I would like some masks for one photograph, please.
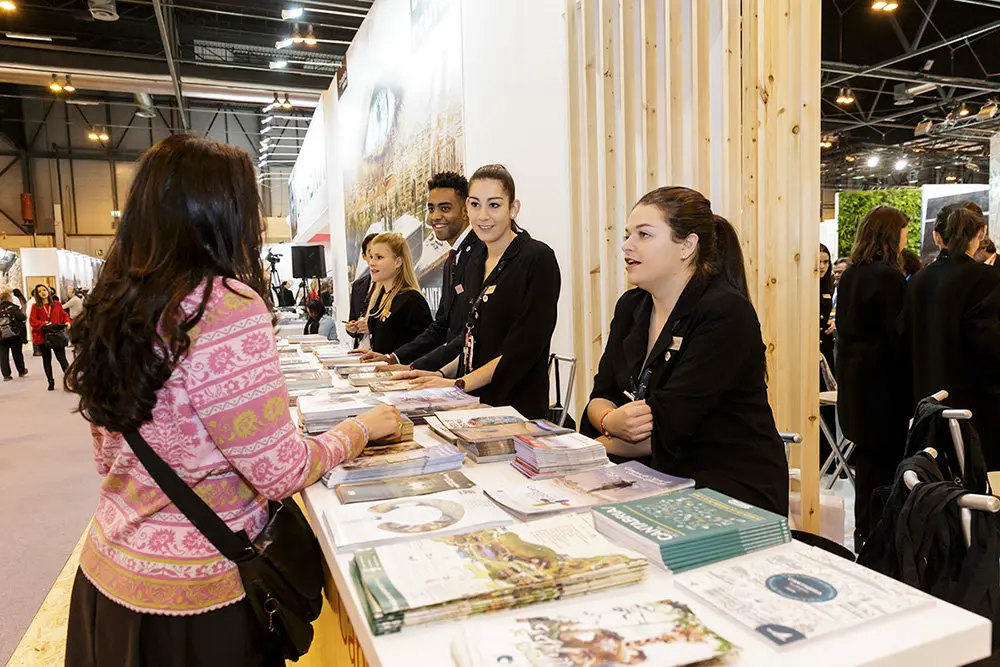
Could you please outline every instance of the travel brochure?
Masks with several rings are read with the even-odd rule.
[[[553,435],[542,437],[527,435],[518,436],[514,440],[516,459],[512,465],[528,479],[540,479],[558,477],[592,468],[602,467],[609,463],[605,448],[600,442],[578,433],[570,432],[564,435]]]
[[[619,667],[631,666],[660,667],[683,667],[737,656],[738,648],[710,629],[684,604],[669,600],[632,604],[624,594],[619,605],[594,607],[591,603],[578,603],[562,607],[558,613],[525,613],[513,620],[484,623],[464,622],[459,637],[452,644],[452,653],[458,667]]]
[[[522,519],[588,508],[594,505],[623,502],[687,489],[694,486],[694,480],[666,475],[635,461],[631,461],[624,464],[612,465],[555,479],[526,481],[522,485],[499,488],[490,488],[485,491],[492,499]]]
[[[934,598],[912,587],[817,548],[801,548],[793,550],[763,553],[678,576],[677,584],[758,634],[775,646],[786,646],[873,622],[891,616],[935,604]]]
[[[466,489],[476,485],[463,474],[457,471],[410,476],[369,482],[342,484],[335,487],[335,493],[342,504],[418,496],[454,489]]]
[[[620,543],[635,549],[672,572],[677,573],[755,551],[786,543],[791,539],[787,518],[750,505],[710,489],[690,489],[675,493],[595,507],[592,511],[595,525],[599,531]]]
[[[648,564],[640,554],[614,544],[595,531],[587,518],[571,515],[448,536],[356,551],[354,562],[362,597],[367,602],[370,624],[375,635],[398,631],[404,627],[465,617],[485,612],[518,607],[538,602],[582,595],[590,592],[639,582],[645,578]]]
[[[513,518],[484,496],[480,490],[473,488],[445,491],[433,494],[343,505],[329,508],[323,513],[338,552],[347,552],[370,546],[406,542],[415,537],[427,537],[442,536],[507,525],[513,522]]]
[[[411,441],[376,447],[367,447],[357,458],[341,464],[323,475],[321,479],[328,488],[333,488],[339,484],[372,481],[455,470],[461,467],[464,454],[450,444],[426,445]]]

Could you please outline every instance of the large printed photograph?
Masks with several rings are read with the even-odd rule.
[[[366,263],[359,261],[362,241],[367,234],[389,231],[401,233],[408,241],[421,287],[432,309],[437,307],[448,245],[437,240],[425,222],[426,183],[433,173],[448,170],[464,173],[464,145],[460,3],[449,0],[389,0],[376,4],[355,41],[348,58],[348,84],[340,101],[344,162],[348,276],[352,281],[368,272]]]

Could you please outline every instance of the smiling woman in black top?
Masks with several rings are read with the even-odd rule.
[[[370,243],[368,261],[374,288],[368,307],[367,328],[370,334],[371,350],[382,353],[389,353],[412,340],[421,333],[431,321],[430,309],[420,290],[414,270],[409,248],[403,236],[397,233],[385,233],[377,236]]]
[[[694,478],[698,487],[708,487],[784,516],[788,508],[788,472],[784,452],[767,399],[765,353],[758,320],[746,292],[746,281],[737,236],[729,222],[712,214],[708,200],[695,191],[680,187],[663,187],[648,193],[636,204],[628,220],[623,247],[629,281],[636,286],[619,299],[581,430],[592,435],[600,435],[610,454],[632,458],[651,455],[653,467],[665,473]]]
[[[437,372],[416,371],[400,376],[417,378],[417,387],[457,386],[481,398],[484,403],[495,406],[511,405],[528,418],[544,418],[548,405],[548,361],[551,338],[555,327],[561,276],[553,250],[517,226],[515,219],[521,204],[516,198],[513,178],[502,165],[488,165],[478,169],[469,181],[468,213],[473,229],[483,244],[470,259],[463,291],[470,304],[463,351],[459,357]]]

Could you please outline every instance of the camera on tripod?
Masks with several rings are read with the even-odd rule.
[[[266,259],[271,265],[273,271],[276,265],[281,259],[282,255],[274,253],[273,251],[269,250]]]

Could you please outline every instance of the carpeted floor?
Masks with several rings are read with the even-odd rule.
[[[4,601],[0,608],[0,666],[7,662],[76,545],[96,505],[99,479],[94,468],[88,424],[80,416],[70,412],[75,406],[74,397],[60,389],[61,372],[56,371],[57,391],[47,392],[40,357],[31,357],[31,346],[25,346],[29,376],[9,382],[0,382],[0,508],[0,576]]]

